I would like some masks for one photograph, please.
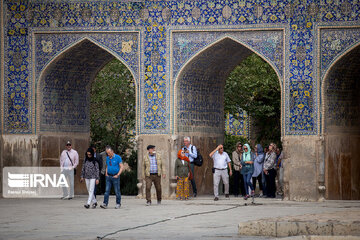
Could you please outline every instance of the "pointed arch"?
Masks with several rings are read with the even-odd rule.
[[[327,102],[325,94],[325,89],[327,85],[326,82],[330,74],[339,62],[348,54],[355,49],[359,47],[360,49],[360,41],[359,41],[343,51],[336,56],[327,69],[324,75],[321,77],[320,82],[321,85],[320,90],[321,91],[320,96],[320,100],[319,104],[321,107],[321,112],[320,117],[321,115],[321,122],[320,120],[321,126],[321,130],[320,134],[324,136],[325,126],[325,108],[327,104]]]
[[[95,68],[88,74],[89,81],[87,85],[89,87],[91,83],[100,70],[110,61],[115,58],[119,61],[126,66],[126,67],[130,72],[134,83],[136,103],[136,121],[135,128],[137,134],[139,130],[138,127],[138,107],[140,87],[134,71],[124,59],[109,48],[99,43],[95,40],[90,37],[83,37],[78,40],[67,46],[60,51],[50,59],[42,69],[40,73],[38,78],[36,79],[34,88],[36,93],[33,101],[36,103],[34,107],[35,125],[34,132],[40,132],[41,111],[42,91],[41,87],[43,82],[49,71],[51,71],[54,65],[56,65],[63,57],[68,55],[77,50],[76,48],[80,48],[84,44],[90,43],[94,48],[101,52],[104,59],[100,60],[95,64]],[[95,62],[95,59],[90,59],[85,62],[91,63]],[[82,50],[81,54],[85,55],[86,51]]]
[[[185,69],[188,64],[194,60],[197,56],[201,55],[201,54],[217,44],[227,39],[229,39],[247,48],[260,57],[271,66],[276,73],[278,77],[279,83],[282,89],[283,82],[282,84],[281,78],[282,80],[282,76],[279,71],[276,67],[274,63],[265,56],[255,49],[249,45],[231,36],[227,35],[218,39],[213,42],[202,48],[191,56],[182,66],[174,78],[175,80],[174,87],[176,90],[176,86],[178,79],[178,78],[181,74],[181,72]]]
[[[171,92],[170,96],[172,97],[171,102],[172,109],[170,115],[171,130],[175,135],[178,132],[177,127],[178,121],[177,117],[176,112],[178,101],[176,92],[178,88],[179,80],[181,76],[185,70],[193,61],[204,53],[208,51],[218,44],[224,41],[229,40],[238,44],[238,48],[246,49],[246,50],[257,55],[272,67],[276,74],[279,82],[281,93],[281,115],[280,119],[281,129],[281,136],[283,136],[285,132],[284,127],[285,119],[284,121],[285,106],[284,102],[285,98],[285,92],[284,87],[285,85],[283,81],[284,76],[279,72],[274,63],[261,53],[257,50],[245,43],[229,35],[225,35],[202,48],[190,57],[182,66],[175,76],[173,77],[171,72],[172,82],[173,84],[171,88]],[[239,61],[241,62],[245,57]]]
[[[138,85],[138,80],[136,79],[134,71],[125,60],[114,51],[106,46],[98,42],[94,39],[90,37],[81,37],[80,39],[70,44],[61,50],[52,57],[45,65],[41,70],[38,79],[36,79],[36,89],[38,83],[41,79],[42,75],[51,64],[61,57],[61,56],[69,51],[73,48],[85,41],[89,41],[98,47],[102,49],[112,55],[128,68],[132,75],[136,86]]]
[[[321,131],[324,141],[324,147],[325,187],[326,187],[325,198],[332,200],[356,200],[360,199],[360,176],[359,172],[360,166],[360,161],[358,147],[360,143],[360,128],[359,124],[360,118],[360,58],[360,43],[358,42],[341,53],[336,58],[329,67],[321,80],[321,106],[322,112]]]

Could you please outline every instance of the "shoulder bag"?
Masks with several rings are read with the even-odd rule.
[[[72,166],[74,166],[73,162],[68,153],[67,151],[66,153],[71,162]],[[74,175],[76,175],[76,168],[74,168]]]

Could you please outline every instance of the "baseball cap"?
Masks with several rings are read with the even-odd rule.
[[[148,150],[156,147],[153,145],[148,145],[147,147],[147,151]]]

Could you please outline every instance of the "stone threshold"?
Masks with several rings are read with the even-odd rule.
[[[324,236],[316,236],[310,235],[312,236],[296,236],[288,237],[278,238],[276,239],[283,240],[360,240],[360,236]]]
[[[291,239],[312,239],[316,240],[325,239],[360,239],[360,209],[351,209],[353,210],[339,211],[331,213],[317,214],[310,214],[297,216],[278,218],[271,218],[239,223],[238,228],[238,234],[242,236],[258,236],[281,237],[298,236],[295,238],[288,238]],[[327,238],[330,236],[337,236],[340,238]],[[353,235],[356,238],[348,238]]]

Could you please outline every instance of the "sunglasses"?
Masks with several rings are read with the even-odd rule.
[[[249,148],[244,148],[246,150]]]
[[[71,144],[66,144],[66,146],[71,146]]]

